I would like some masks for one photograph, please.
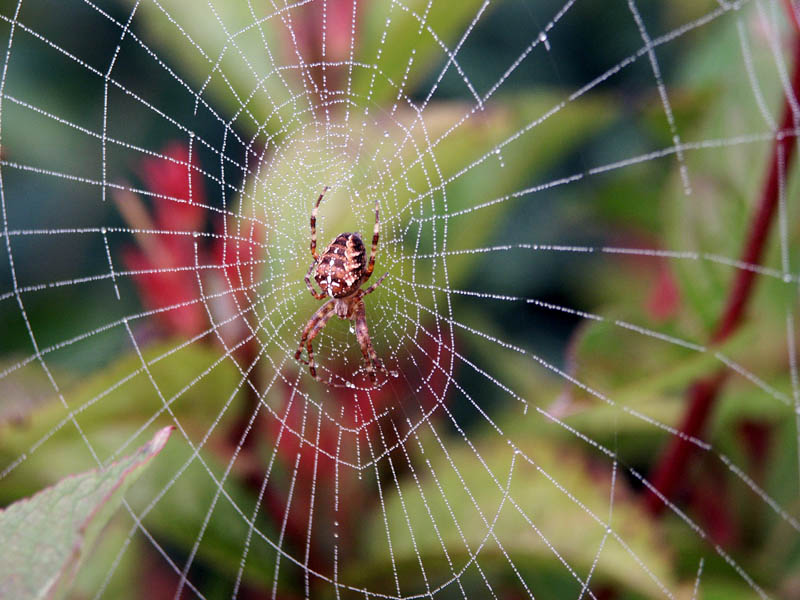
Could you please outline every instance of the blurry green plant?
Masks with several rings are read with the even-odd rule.
[[[257,22],[243,1],[220,5],[219,23],[250,23],[250,34],[233,37],[186,0],[139,4],[137,18],[147,25],[150,41],[182,68],[224,114],[248,114],[236,124],[260,142],[268,169],[246,180],[232,213],[256,216],[266,231],[251,230],[246,218],[211,223],[217,244],[187,234],[210,225],[202,184],[186,177],[189,153],[179,142],[141,168],[154,210],[131,194],[116,199],[131,228],[187,233],[167,244],[140,236],[125,257],[130,269],[154,272],[134,278],[144,306],[155,313],[160,333],[142,356],[132,352],[66,392],[99,456],[117,456],[158,423],[178,422],[197,448],[171,443],[127,496],[154,538],[201,563],[204,577],[223,586],[241,576],[253,598],[270,593],[276,550],[255,540],[244,563],[241,549],[255,530],[302,556],[311,506],[290,497],[291,470],[300,464],[294,495],[302,499],[342,490],[342,507],[316,505],[314,527],[341,537],[340,580],[391,596],[400,577],[404,593],[426,593],[419,562],[430,580],[480,589],[487,573],[512,589],[521,579],[536,588],[536,598],[578,597],[587,592],[565,564],[582,575],[591,572],[596,597],[657,598],[668,588],[689,599],[699,559],[706,556],[703,598],[750,598],[754,591],[718,556],[709,557],[708,540],[729,550],[756,580],[773,582],[771,593],[786,589],[800,564],[800,547],[786,548],[785,521],[713,453],[698,459],[682,483],[681,502],[710,538],[694,534],[672,511],[662,520],[648,512],[626,473],[633,467],[646,472],[670,434],[636,415],[645,415],[672,428],[680,425],[688,386],[725,368],[717,352],[759,375],[773,395],[791,399],[784,316],[797,292],[778,277],[762,276],[745,325],[723,343],[706,351],[645,336],[619,323],[632,323],[692,344],[706,345],[738,270],[720,259],[740,255],[771,140],[684,153],[695,195],[684,197],[679,170],[650,160],[610,178],[597,188],[597,218],[639,247],[693,249],[697,259],[615,257],[591,283],[605,320],[582,326],[570,349],[570,375],[605,392],[615,406],[530,368],[530,361],[484,357],[498,380],[515,384],[536,411],[553,410],[571,429],[504,414],[493,415],[498,429],[444,438],[390,416],[387,462],[411,465],[395,487],[376,492],[373,479],[335,466],[338,427],[321,421],[314,446],[284,432],[301,430],[308,414],[289,388],[276,387],[277,405],[260,409],[258,359],[281,361],[287,350],[273,346],[263,323],[283,302],[278,294],[248,299],[250,283],[286,269],[286,257],[307,257],[307,219],[319,180],[341,181],[343,172],[364,171],[385,144],[402,149],[394,171],[377,171],[368,194],[394,199],[385,228],[397,233],[408,191],[397,191],[398,180],[417,191],[449,178],[502,144],[504,167],[502,180],[479,164],[448,186],[446,212],[471,209],[475,198],[502,198],[553,167],[621,115],[613,99],[597,95],[571,100],[560,109],[558,121],[542,119],[533,135],[514,136],[564,101],[564,90],[538,89],[501,93],[478,114],[469,102],[434,100],[420,117],[413,107],[394,104],[400,80],[412,91],[430,71],[416,68],[405,81],[408,60],[434,65],[439,40],[419,33],[418,13],[449,48],[482,3],[407,2],[405,11],[388,2],[365,2],[355,41],[350,34],[351,0],[328,0],[327,62],[341,67],[308,66],[306,71],[276,68],[297,54],[319,60],[320,2],[298,9],[297,38],[290,41],[274,17]],[[792,403],[764,403],[764,392],[745,380],[730,378],[707,430],[715,451],[759,474],[758,484],[781,505],[797,513],[797,491],[785,483],[796,451]],[[739,48],[736,26],[724,26],[686,63],[677,103],[686,139],[719,139],[764,129],[758,112],[737,104],[745,90],[715,67]],[[7,464],[26,454],[24,474],[13,470],[4,480],[0,502],[8,503],[51,483],[52,474],[79,470],[87,448],[73,433],[61,403],[33,402],[0,425],[0,454]],[[425,238],[382,251],[392,279],[434,285],[436,263],[411,258],[437,250]],[[447,236],[477,246],[496,240],[512,205],[501,201],[476,231],[473,221],[450,219]],[[144,562],[151,575],[166,570],[149,546],[130,543],[120,519],[108,530],[109,549],[125,549],[125,563]],[[353,131],[366,148],[350,154],[321,145],[312,125],[325,117],[329,128]],[[339,105],[323,116],[325,82],[337,80],[351,83],[350,97],[364,100],[358,115]],[[410,401],[408,388],[391,384],[358,406],[367,415]],[[346,230],[354,216],[335,206],[372,206],[368,198],[337,203],[335,189],[325,206],[328,232]],[[139,598],[137,569],[119,569],[113,584],[114,598]],[[218,337],[207,333],[212,323],[197,298],[199,286],[231,301],[215,303],[214,321],[228,323]],[[472,253],[448,267],[449,287],[465,284],[480,259]],[[289,565],[275,584],[280,597],[295,598],[307,582]],[[453,355],[434,340],[419,339],[432,373]],[[78,580],[77,594],[98,590],[108,570],[90,564]],[[443,372],[412,402],[430,409],[447,382]],[[333,552],[315,540],[304,564],[332,578],[321,558]],[[575,431],[615,452],[614,471],[598,467],[597,453]],[[309,190],[308,201],[261,203],[258,189],[277,199],[293,198],[298,188]],[[452,466],[472,461],[479,453],[488,469],[457,474]],[[753,51],[759,73],[774,61],[766,45]],[[778,80],[763,83],[773,107],[782,93]],[[372,64],[380,44],[381,69],[347,69],[349,64]],[[304,173],[305,164],[332,165],[329,173]],[[771,265],[782,250],[773,238],[765,261]],[[470,523],[470,528],[431,529],[430,523]],[[306,296],[296,311],[310,316],[316,306]],[[267,493],[260,487],[273,460],[276,466]],[[393,298],[379,289],[373,303],[377,307]],[[797,250],[798,231],[790,231],[788,253]],[[301,282],[306,263],[288,269]],[[211,267],[197,281],[196,261]],[[630,569],[636,555],[650,571]],[[461,320],[483,324],[477,310]],[[796,222],[797,207],[788,205],[788,223]],[[432,418],[446,423],[446,403]],[[643,125],[663,130],[647,113]],[[265,44],[284,55],[264,57]],[[547,476],[556,470],[561,490]],[[394,554],[381,549],[389,536]],[[798,196],[794,179],[786,197]],[[240,316],[238,304],[256,308]],[[433,152],[429,145],[449,131]],[[174,588],[175,573],[162,574]],[[608,546],[595,565],[598,546]],[[101,402],[113,389],[114,403]]]
[[[35,598],[53,600],[65,597],[81,564],[92,549],[101,532],[123,501],[124,493],[152,459],[161,452],[168,439],[172,428],[168,427],[157,432],[153,439],[132,455],[101,469],[65,478],[57,484],[38,493],[31,498],[18,501],[0,511],[0,595],[5,598]]]

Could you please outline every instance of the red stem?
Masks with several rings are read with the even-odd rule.
[[[705,427],[727,372],[723,370],[714,375],[697,381],[689,387],[687,394],[689,404],[679,430],[685,435],[672,437],[666,449],[652,472],[651,483],[667,500],[672,497],[678,484],[684,480],[690,457],[696,446],[686,437],[697,438],[703,435]],[[781,126],[775,137],[768,169],[758,205],[752,219],[746,244],[741,257],[742,262],[749,265],[756,265],[760,263],[768,235],[778,206],[781,173],[786,177],[796,148],[795,117],[788,95],[784,100]],[[740,326],[748,302],[751,298],[756,274],[752,269],[739,269],[737,273],[723,314],[711,337],[711,344],[722,343]],[[794,68],[791,85],[795,99],[800,91],[800,33],[794,37]],[[652,514],[659,515],[666,505],[658,495],[650,491],[645,498],[646,505]]]
[[[796,33],[800,35],[800,20],[798,20],[798,13],[793,4],[792,0],[784,0],[784,5],[789,15]]]

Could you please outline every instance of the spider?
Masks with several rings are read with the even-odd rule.
[[[305,277],[305,282],[314,299],[321,300],[327,296],[331,298],[316,311],[304,328],[295,358],[308,365],[311,376],[317,379],[312,344],[313,339],[320,333],[334,313],[340,318],[355,321],[355,331],[366,365],[367,373],[373,384],[376,380],[376,368],[387,374],[386,369],[374,350],[369,334],[363,297],[374,291],[387,276],[388,272],[365,290],[360,287],[371,277],[375,264],[380,226],[378,205],[376,200],[374,229],[371,252],[368,263],[365,259],[365,247],[359,233],[341,233],[329,244],[321,256],[317,253],[316,218],[319,206],[325,194],[330,188],[325,186],[312,210],[310,219],[311,235],[310,247],[313,260]],[[322,291],[316,291],[310,279],[313,270],[314,278]],[[304,345],[308,354],[308,361],[300,359]]]

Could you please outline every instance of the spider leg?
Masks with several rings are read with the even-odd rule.
[[[372,344],[368,329],[364,300],[359,299],[356,308],[354,317],[356,334],[366,365],[368,375],[373,384],[376,380],[376,368],[380,369],[383,373],[388,373],[382,362],[377,356]]]
[[[311,273],[318,262],[315,260],[310,266],[305,277],[305,282],[309,290],[316,300],[321,300],[326,297],[326,294],[322,292],[317,292],[312,283],[311,282]]]
[[[379,279],[379,280],[364,290],[362,290],[361,296],[363,296],[371,293],[382,283],[384,279],[388,276],[389,272],[385,272]]]
[[[313,378],[317,379],[313,350],[312,341],[325,326],[334,313],[330,312],[320,319],[318,323],[314,326],[309,334],[306,346],[309,360],[308,364],[310,373]]]
[[[367,267],[364,272],[364,281],[366,281],[371,275],[373,271],[377,254],[377,250],[380,230],[379,209],[378,201],[376,198],[375,209],[375,223],[373,233],[371,252]]]
[[[295,359],[309,365],[309,370],[312,376],[316,379],[316,370],[313,355],[312,341],[325,326],[334,313],[333,311],[335,304],[332,299],[318,309],[306,325],[303,331],[298,349],[295,354]],[[302,350],[305,345],[308,353],[308,362],[301,359]]]
[[[325,194],[330,188],[325,186],[316,203],[311,213],[310,223],[311,229],[311,240],[310,245],[311,253],[316,262],[320,259],[316,248],[317,244],[316,233],[316,219],[319,206]]]

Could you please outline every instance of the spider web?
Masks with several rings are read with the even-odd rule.
[[[782,2],[709,2],[690,13],[659,21],[633,0],[601,8],[624,16],[632,38],[592,18],[593,35],[616,50],[586,59],[597,72],[575,76],[564,58],[583,37],[587,8],[575,0],[505,13],[488,1],[447,8],[442,0],[421,1],[188,3],[147,0],[124,2],[18,0],[1,5],[5,51],[0,85],[1,185],[3,255],[0,306],[7,332],[0,381],[23,385],[29,405],[51,404],[53,423],[2,466],[7,489],[78,440],[82,452],[61,474],[106,463],[132,450],[162,422],[176,425],[169,456],[133,490],[87,581],[95,598],[114,597],[140,554],[166,578],[175,597],[249,597],[255,588],[276,599],[300,589],[307,597],[604,598],[620,587],[645,597],[700,598],[709,577],[732,576],[749,595],[765,598],[777,592],[762,567],[745,562],[702,521],[654,489],[644,467],[656,458],[636,455],[636,439],[685,437],[700,457],[732,475],[784,530],[788,546],[798,544],[796,506],[768,489],[741,454],[678,430],[678,416],[629,393],[617,398],[608,379],[563,360],[573,328],[599,324],[653,360],[646,364],[653,379],[677,356],[716,366],[759,399],[756,414],[787,414],[797,443],[798,398],[791,204],[782,163],[778,250],[764,266],[738,261],[740,240],[715,231],[728,207],[713,203],[695,224],[716,232],[717,247],[699,248],[687,229],[665,247],[611,240],[580,217],[576,226],[555,209],[560,202],[585,213],[594,186],[645,168],[668,173],[674,206],[704,206],[705,173],[692,172],[690,155],[707,152],[721,162],[754,146],[763,156],[780,130],[774,107],[785,95],[797,115],[783,40],[789,29]],[[740,345],[711,346],[698,328],[693,336],[635,315],[616,315],[535,293],[536,270],[569,270],[569,283],[593,291],[601,278],[625,278],[623,258],[637,260],[648,277],[665,265],[690,264],[689,276],[715,280],[746,270],[779,288],[785,355],[775,358],[786,386],[774,385],[774,363],[748,361]],[[390,373],[369,382],[351,323],[333,319],[313,341],[321,383],[294,359],[302,328],[319,306],[305,289],[311,206],[324,186],[330,186],[316,226],[322,247],[341,231],[360,231],[368,238],[377,201],[381,228],[375,276],[389,275],[366,302],[371,339]],[[726,28],[737,36],[740,53],[715,66],[749,91],[740,110],[759,119],[755,131],[732,120],[725,138],[692,138],[672,86],[677,71],[663,66]],[[640,526],[646,515],[631,497],[649,490],[658,496],[673,529],[705,544],[706,552],[679,576],[665,567],[664,531]],[[630,85],[665,143],[625,142],[625,124],[578,112]],[[139,296],[145,277],[173,276],[192,293],[148,308]],[[507,53],[487,67],[480,59],[490,28],[510,15],[527,15],[523,29],[508,26]],[[146,160],[185,172],[186,194],[156,192],[139,166]],[[135,269],[125,255],[139,246],[157,254],[172,244],[191,251],[183,263],[158,260]],[[157,323],[199,311],[205,325],[165,341]],[[159,206],[176,206],[204,217],[184,227],[164,227],[152,219]],[[507,108],[539,75],[555,86],[526,105]],[[235,559],[221,585],[207,570],[225,562],[216,551],[228,540]],[[534,171],[533,160],[545,161],[562,140],[573,153],[548,169]],[[158,141],[177,140],[185,156],[168,152]],[[782,472],[796,491],[798,463]],[[588,422],[579,419],[586,408],[603,408]],[[655,191],[642,189],[640,202],[655,202]],[[593,425],[602,418],[613,422],[605,432]],[[591,145],[571,141],[592,131]]]

